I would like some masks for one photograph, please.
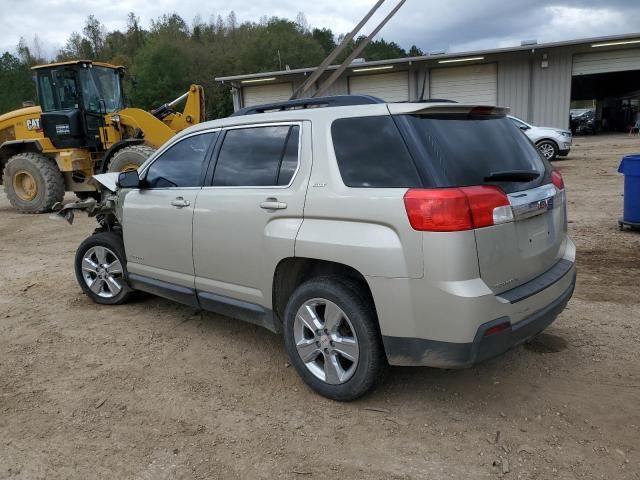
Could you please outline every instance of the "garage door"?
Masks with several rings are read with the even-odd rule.
[[[262,104],[289,100],[293,93],[292,83],[281,83],[277,84],[255,86],[243,87],[244,103],[245,107]]]
[[[454,100],[463,103],[474,103],[495,105],[497,101],[497,65],[493,63],[460,67],[442,68],[435,68],[430,71],[430,98]]]
[[[635,70],[640,70],[640,49],[624,49],[626,50],[596,52],[585,54],[575,54],[573,61],[573,76],[582,75]]]
[[[349,77],[349,93],[354,94],[366,94],[378,97],[388,102],[399,102],[408,101],[409,85],[408,72],[396,72],[383,74],[354,76]]]

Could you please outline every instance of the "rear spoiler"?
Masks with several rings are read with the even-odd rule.
[[[466,104],[442,103],[432,103],[428,104],[420,103],[394,103],[388,105],[389,112],[393,115],[411,114],[436,115],[448,114],[455,115],[455,114],[462,115],[468,114],[476,112],[481,115],[508,115],[510,112],[510,108],[490,105]]]

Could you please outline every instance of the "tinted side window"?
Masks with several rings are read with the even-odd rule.
[[[146,180],[146,188],[195,187],[202,185],[203,169],[207,156],[207,152],[217,133],[211,132],[189,137],[173,145],[154,161],[147,171]]]
[[[412,159],[394,122],[390,116],[339,119],[332,124],[332,134],[335,153],[343,181],[348,187],[357,187],[400,188],[421,186],[421,181]]]
[[[227,131],[220,151],[213,178],[213,186],[265,186],[286,185],[290,182],[298,163],[299,126],[282,126],[262,127],[235,129]]]

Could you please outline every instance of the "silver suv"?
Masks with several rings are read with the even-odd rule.
[[[95,303],[116,304],[126,301],[135,290],[145,291],[189,305],[258,324],[282,335],[291,362],[304,381],[319,393],[336,400],[353,400],[373,388],[388,364],[451,368],[468,367],[520,344],[550,325],[572,297],[575,281],[575,246],[567,235],[566,200],[562,178],[506,115],[506,109],[446,103],[387,104],[372,97],[348,96],[289,102],[247,109],[231,117],[195,126],[173,138],[136,172],[96,176],[103,187],[103,198],[67,205],[61,212],[69,221],[77,208],[96,216],[101,226],[78,247],[75,264],[78,283]]]

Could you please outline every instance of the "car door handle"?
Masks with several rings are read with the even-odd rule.
[[[285,209],[287,208],[287,204],[285,202],[281,202],[276,199],[278,198],[267,198],[266,200],[260,203],[260,208],[267,210],[280,210]]]
[[[184,200],[184,198],[182,197],[176,197],[176,199],[171,202],[171,205],[180,208],[186,207],[190,205],[190,201],[188,200]]]

